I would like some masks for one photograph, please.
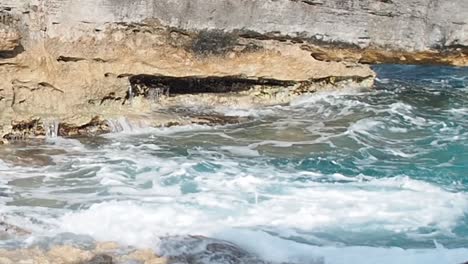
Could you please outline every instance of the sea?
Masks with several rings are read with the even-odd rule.
[[[80,246],[84,240],[113,241],[138,248],[150,248],[162,255],[190,249],[181,245],[192,236],[229,242],[265,261],[273,263],[334,264],[419,264],[461,264],[468,260],[468,68],[402,65],[379,65],[372,68],[378,73],[374,88],[325,91],[300,96],[288,104],[250,108],[222,107],[207,109],[187,107],[186,111],[194,111],[246,117],[247,121],[240,124],[221,126],[203,126],[199,125],[161,128],[135,126],[124,118],[117,120],[123,129],[102,136],[79,138],[63,138],[53,135],[45,139],[0,146],[0,220],[30,231],[28,236],[0,238],[0,248],[22,248],[49,241],[59,244],[61,238]],[[171,237],[177,238],[178,243],[169,243]]]

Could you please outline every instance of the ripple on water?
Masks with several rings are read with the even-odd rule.
[[[187,126],[122,132],[95,138],[70,139],[54,138],[28,145],[2,146],[0,166],[0,211],[5,221],[30,230],[33,237],[54,237],[64,232],[86,236],[99,241],[116,241],[124,245],[151,249],[163,255],[175,249],[181,254],[195,240],[204,243],[210,239],[194,238],[186,235],[200,235],[234,242],[250,253],[269,261],[303,263],[461,263],[467,260],[468,228],[468,168],[467,69],[388,66],[378,66],[379,78],[373,91],[350,90],[318,93],[301,97],[290,104],[259,109],[214,109],[220,112],[254,117],[250,123],[224,127]],[[184,253],[204,258],[206,250]],[[31,245],[32,237],[20,242]],[[10,243],[4,238],[2,245]]]

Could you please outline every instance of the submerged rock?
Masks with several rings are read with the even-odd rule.
[[[167,263],[176,264],[274,264],[274,262],[269,262],[262,259],[232,243],[226,241],[199,236],[176,236],[172,237],[167,237],[161,240],[161,244],[160,249],[163,256],[167,258]]]
[[[110,256],[106,254],[98,254],[91,258],[90,260],[82,264],[112,264],[116,262],[113,262],[113,258]]]
[[[161,250],[164,256],[168,258],[168,263],[177,264],[200,264],[223,263],[230,264],[253,263],[266,263],[246,251],[231,243],[225,241],[212,239],[200,236],[182,236],[180,237],[169,237],[162,240]]]
[[[238,124],[244,122],[245,122],[250,119],[243,117],[231,116],[227,116],[216,114],[212,114],[210,115],[192,115],[190,116],[190,120],[192,124],[205,125],[219,125]]]

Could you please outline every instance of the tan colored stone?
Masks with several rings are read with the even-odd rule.
[[[131,104],[127,97],[129,86],[128,76],[140,74],[175,76],[243,76],[247,78],[269,78],[289,81],[304,82],[337,76],[338,77],[373,79],[375,73],[367,66],[359,65],[353,68],[343,62],[327,62],[314,59],[307,50],[301,49],[300,44],[270,40],[260,41],[252,41],[262,48],[254,51],[244,52],[242,47],[225,55],[221,54],[208,56],[198,55],[186,48],[197,35],[183,35],[172,31],[168,28],[155,23],[143,25],[126,25],[110,24],[102,28],[96,39],[94,28],[83,27],[80,37],[73,41],[61,37],[48,38],[31,46],[24,52],[13,58],[0,61],[0,78],[5,81],[0,82],[0,131],[2,136],[12,132],[12,122],[27,122],[38,119],[41,123],[56,121],[79,129],[98,116],[101,120],[117,119],[123,116],[138,120],[147,120],[150,125],[163,126],[171,124],[191,124],[190,120],[171,115],[152,113],[155,108],[177,104],[184,106],[192,101],[203,102],[210,105],[251,105],[285,103],[292,99],[299,90],[284,89],[267,91],[266,87],[262,96],[255,96],[255,89],[247,93],[232,94],[172,96],[155,103],[142,98],[134,98]],[[18,131],[15,137],[43,136],[43,133]],[[311,82],[309,86],[315,86],[300,92],[308,92],[324,88],[324,84]],[[239,47],[247,46],[250,42],[244,39],[239,39]],[[371,81],[357,83],[362,86],[371,86]],[[82,135],[78,129],[71,135]],[[333,83],[327,83],[327,86],[338,87]]]
[[[421,51],[404,51],[380,49],[371,47],[362,49],[353,48],[321,47],[309,44],[300,46],[302,49],[310,52],[311,56],[321,61],[349,62],[355,65],[359,63],[373,64],[384,63],[421,64],[436,64],[462,66],[468,66],[468,52],[467,48],[456,48],[443,52],[435,50]]]
[[[166,260],[154,254],[152,250],[146,249],[139,249],[134,251],[128,255],[118,255],[118,249],[122,247],[116,243],[108,242],[103,243],[98,243],[96,249],[88,251],[69,246],[56,246],[47,252],[37,249],[0,250],[0,264],[15,264],[19,263],[30,264],[76,264],[85,263],[90,260],[95,256],[102,253],[102,251],[106,251],[106,254],[117,260],[117,263],[133,260],[139,260],[146,264],[166,264]],[[116,252],[108,252],[115,250]]]
[[[99,242],[101,243],[97,243],[95,251],[100,253],[105,252],[106,252],[118,249],[120,247],[118,243],[114,242]]]
[[[75,263],[81,261],[92,258],[92,254],[90,252],[86,252],[82,250],[69,246],[56,246],[58,247],[53,247],[46,255],[49,259],[53,259],[55,261],[59,261],[63,263]]]
[[[20,34],[17,30],[12,27],[5,25],[0,24],[0,51],[12,51],[20,45],[20,42],[21,38]]]
[[[148,249],[144,250],[136,250],[127,256],[123,257],[128,260],[137,260],[142,262],[146,264],[166,264],[167,260],[163,258],[156,256],[152,250]]]

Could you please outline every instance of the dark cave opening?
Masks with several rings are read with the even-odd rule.
[[[129,77],[130,84],[129,97],[134,96],[151,96],[154,90],[158,90],[159,93],[166,95],[197,94],[204,93],[228,93],[246,91],[257,85],[277,87],[288,87],[296,84],[297,82],[293,81],[262,78],[250,78],[242,76],[211,76],[207,77],[193,76],[179,77],[142,74]]]

